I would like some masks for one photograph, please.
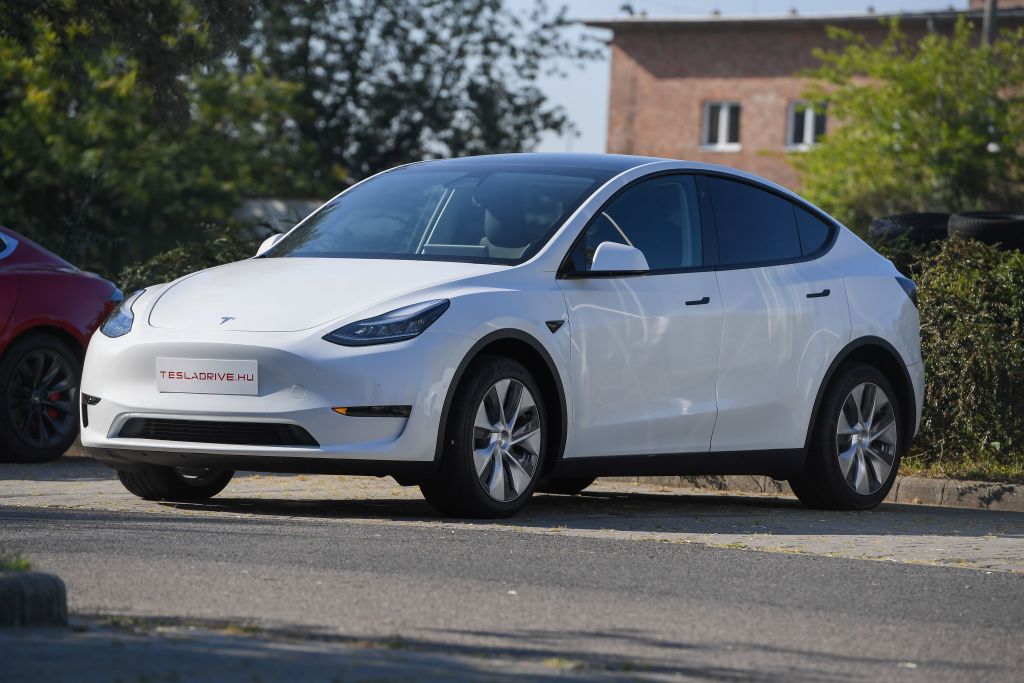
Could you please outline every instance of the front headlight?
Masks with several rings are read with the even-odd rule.
[[[135,302],[146,290],[138,290],[125,299],[114,309],[99,329],[104,335],[112,338],[116,338],[124,335],[131,331],[134,318],[132,307]]]
[[[441,316],[450,305],[449,299],[430,301],[400,308],[378,316],[346,325],[324,336],[323,339],[339,345],[352,346],[361,346],[388,343],[411,339],[419,335]]]

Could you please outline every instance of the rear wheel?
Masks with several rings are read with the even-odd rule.
[[[127,490],[141,498],[149,500],[163,500],[184,502],[207,500],[222,491],[233,477],[234,471],[210,468],[171,467],[145,464],[135,471],[118,471],[118,477]]]
[[[900,458],[899,429],[901,414],[894,390],[885,376],[874,367],[858,364],[849,366],[831,385],[821,406],[804,473],[789,480],[795,494],[803,503],[816,508],[853,510],[871,509],[882,502],[892,487],[898,470]]]
[[[78,395],[81,373],[81,363],[77,355],[61,340],[46,334],[30,334],[11,345],[0,361],[0,414],[3,418],[0,424],[0,460],[11,462],[44,462],[59,457],[71,446],[78,432]]]
[[[452,404],[444,439],[445,447],[439,474],[420,484],[421,491],[430,505],[443,514],[478,517],[503,517],[512,515],[523,507],[532,494],[542,467],[547,441],[547,424],[544,405],[538,385],[528,370],[519,363],[503,357],[486,357],[474,363],[460,384]]]

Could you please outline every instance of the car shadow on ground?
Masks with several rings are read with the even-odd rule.
[[[116,481],[112,471],[89,457],[71,456],[44,465],[0,465],[0,480],[52,482],[53,486],[42,486],[40,496],[74,485],[75,507],[87,507],[94,498],[101,509],[127,498],[129,507],[145,506],[150,511],[186,510],[219,513],[367,521],[375,520],[435,524],[467,524],[476,527],[498,526],[508,529],[594,533],[738,535],[811,536],[933,536],[971,538],[1024,539],[1024,513],[886,503],[871,512],[838,512],[807,509],[792,497],[749,494],[700,493],[600,481],[593,488],[575,496],[537,494],[517,516],[498,520],[445,518],[434,512],[413,488],[400,488],[386,480],[323,477],[307,483],[304,475],[238,473],[235,482],[217,497],[201,503],[160,503],[140,501],[128,495]]]
[[[1024,539],[1024,515],[1017,513],[887,503],[872,511],[842,512],[806,509],[796,499],[765,496],[587,491],[575,496],[536,494],[524,510],[512,518],[495,520],[440,517],[420,498],[369,498],[332,500],[218,497],[203,503],[161,503],[168,508],[278,516],[406,522],[457,523],[528,530],[702,534],[748,534],[816,536],[821,535],[889,536],[922,535],[973,537],[985,535]]]

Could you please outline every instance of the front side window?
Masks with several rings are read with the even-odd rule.
[[[702,247],[701,222],[695,178],[691,175],[670,175],[643,181],[627,189],[605,206],[590,224],[572,252],[570,259],[573,271],[580,273],[589,271],[597,247],[604,242],[612,242],[634,247],[643,252],[651,271],[670,270],[698,267],[702,265]]]
[[[801,242],[798,231],[794,205],[786,199],[748,184],[717,177],[707,178],[717,229],[720,261],[722,266],[751,265],[795,259],[802,256]]]
[[[735,151],[740,149],[740,123],[741,105],[736,102],[705,102],[703,111],[702,134],[701,145],[706,148],[719,151]]]
[[[371,179],[329,202],[267,252],[264,257],[334,257],[464,261],[509,264],[519,263],[535,254],[576,208],[613,174],[609,171],[562,167],[479,163],[475,164],[410,166],[392,171]]]
[[[823,107],[816,108],[804,101],[794,101],[790,103],[787,130],[787,147],[798,149],[805,149],[817,144],[825,133],[827,120],[825,111]]]

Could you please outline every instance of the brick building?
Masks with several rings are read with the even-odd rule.
[[[879,21],[895,15],[866,14],[852,15],[789,15],[773,17],[712,16],[665,18],[639,16],[587,21],[588,26],[611,29],[611,84],[607,148],[610,153],[650,155],[725,164],[752,172],[794,188],[798,182],[787,156],[808,148],[831,125],[826,112],[815,112],[802,105],[801,97],[808,83],[795,74],[816,65],[813,48],[830,46],[825,27],[833,25],[857,31],[879,41],[888,29]],[[982,0],[971,0],[972,9],[964,13],[951,10],[897,14],[902,30],[915,39],[930,31],[950,32],[958,16],[965,14],[980,28]],[[999,28],[1024,25],[1024,0],[1000,0]]]

